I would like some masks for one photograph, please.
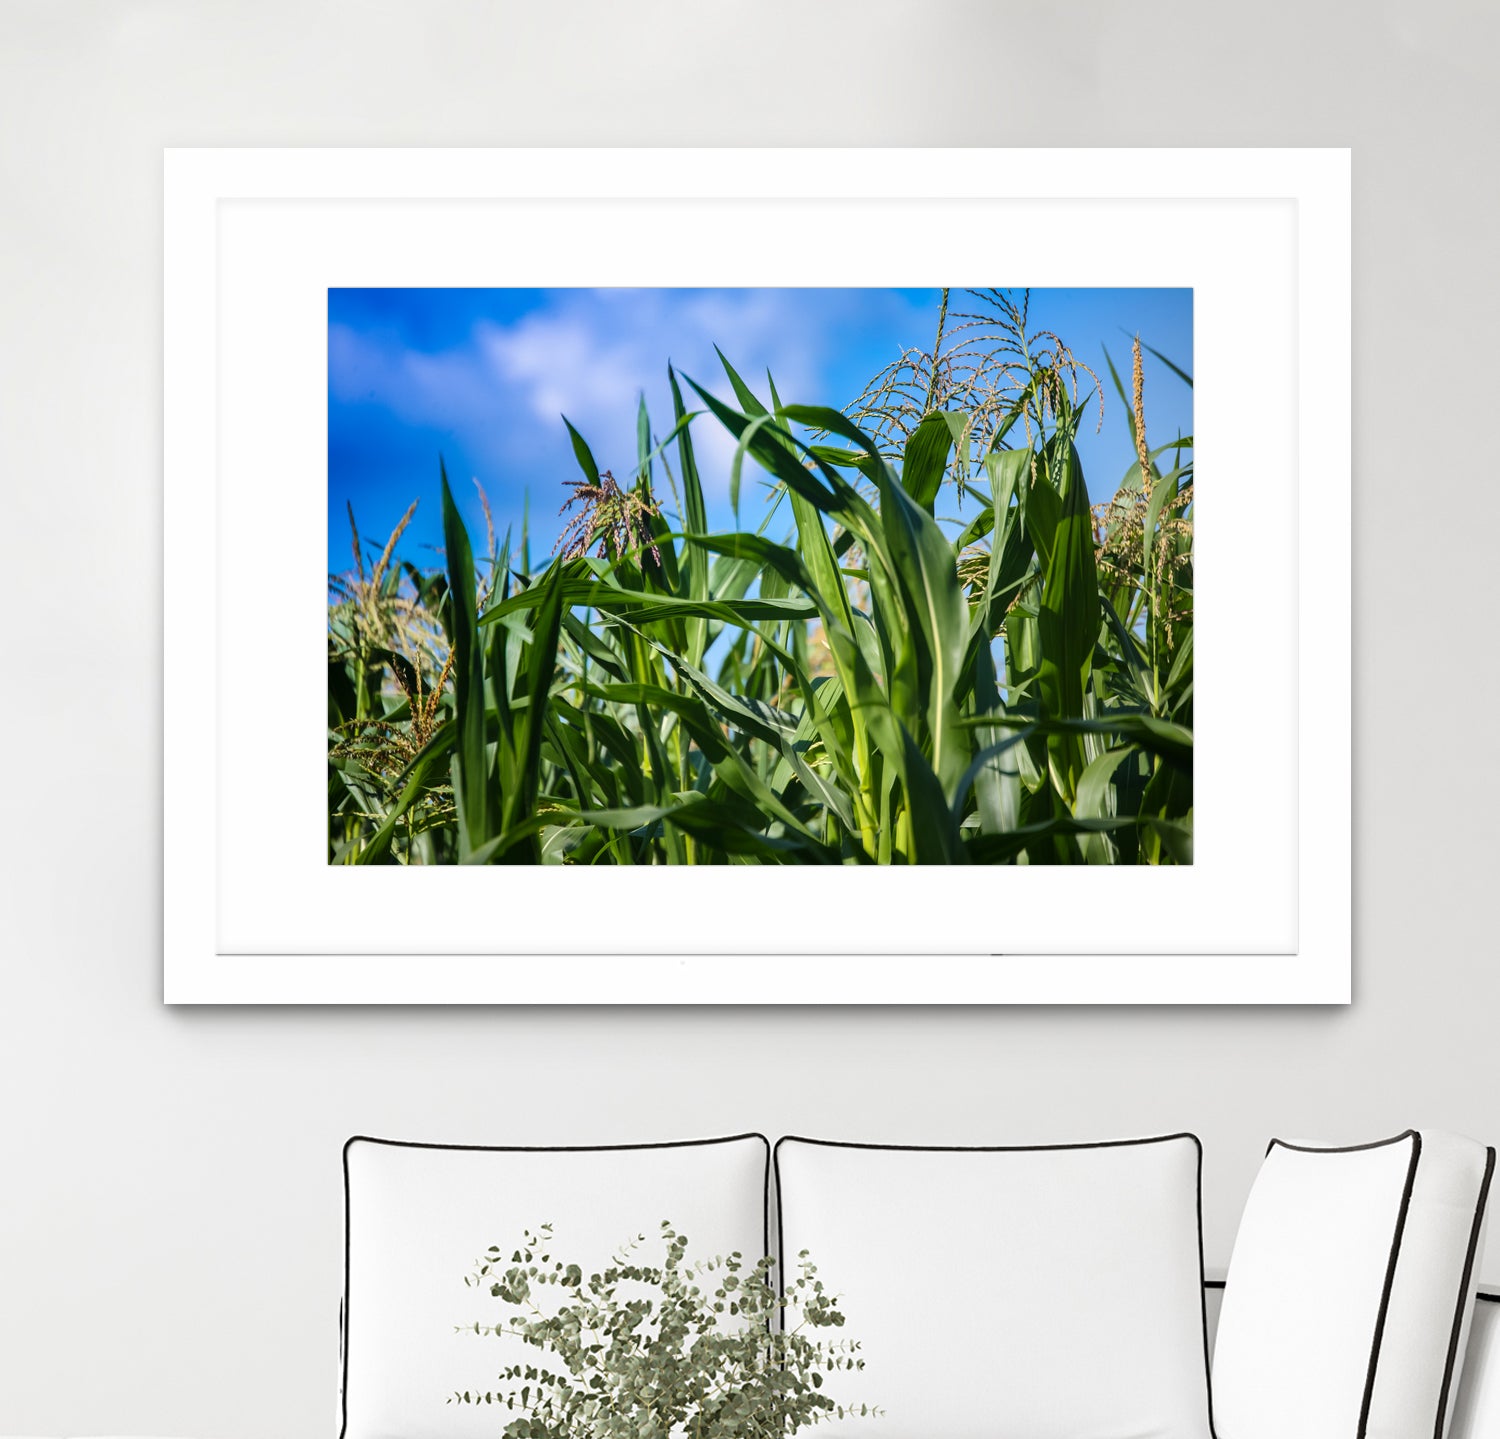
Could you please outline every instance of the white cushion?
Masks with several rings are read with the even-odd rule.
[[[875,1439],[1124,1439],[1206,1439],[1210,1436],[1200,1226],[1201,1147],[1192,1135],[1147,1140],[1036,1148],[961,1149],[860,1146],[787,1138],[776,1145],[776,1168],[782,1253],[790,1265],[805,1248],[848,1317],[839,1335],[862,1343],[865,1372],[831,1376],[826,1389],[836,1397],[879,1406],[885,1415],[867,1426]]]
[[[1272,1142],[1250,1194],[1235,1243],[1215,1341],[1213,1375],[1215,1421],[1219,1439],[1439,1439],[1446,1430],[1472,1304],[1474,1268],[1495,1154],[1470,1139],[1434,1131],[1410,1131],[1389,1140],[1342,1149]]]
[[[1462,1373],[1456,1389],[1449,1439],[1500,1439],[1500,1295],[1478,1293],[1468,1337]]]
[[[689,1258],[739,1251],[752,1263],[765,1252],[769,1145],[762,1135],[650,1146],[547,1150],[426,1145],[356,1138],[345,1147],[347,1225],[343,1415],[343,1439],[492,1439],[501,1427],[492,1408],[444,1403],[453,1392],[491,1389],[505,1363],[545,1356],[514,1342],[455,1333],[455,1326],[502,1319],[507,1311],[485,1290],[463,1285],[489,1245],[513,1252],[525,1230],[553,1224],[556,1257],[589,1269],[603,1267],[622,1244],[643,1233],[650,1240],[665,1219],[689,1239]]]

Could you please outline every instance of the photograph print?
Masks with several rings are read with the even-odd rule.
[[[1193,293],[1190,289],[431,289],[328,290],[327,862],[331,865],[1190,865],[1193,861],[1194,520]]]

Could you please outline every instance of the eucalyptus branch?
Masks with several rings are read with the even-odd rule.
[[[455,1393],[448,1402],[493,1406],[512,1416],[502,1439],[779,1439],[828,1418],[879,1412],[866,1405],[843,1402],[824,1392],[825,1376],[864,1369],[857,1341],[821,1337],[816,1331],[843,1327],[844,1315],[805,1252],[781,1291],[772,1284],[774,1261],[765,1257],[749,1265],[741,1254],[687,1260],[687,1241],[665,1222],[657,1237],[667,1250],[659,1267],[632,1261],[643,1236],[621,1247],[610,1267],[585,1279],[581,1268],[551,1258],[549,1225],[527,1235],[508,1261],[492,1247],[464,1283],[482,1289],[514,1311],[499,1323],[458,1325],[460,1332],[511,1336],[556,1357],[563,1372],[554,1373],[535,1364],[509,1363],[498,1378],[505,1387]],[[621,1285],[640,1286],[645,1297],[620,1298]]]

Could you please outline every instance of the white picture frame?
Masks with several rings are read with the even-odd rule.
[[[311,150],[170,150],[165,153],[164,476],[164,997],[172,1003],[1348,1003],[1351,987],[1350,159],[1348,150]],[[357,869],[326,864],[323,801],[325,659],[314,606],[325,605],[326,289],[343,285],[1191,285],[1195,291],[1195,442],[1212,484],[1196,515],[1195,864],[1178,869],[704,868],[685,878],[664,869]],[[1237,604],[1235,576],[1257,575],[1255,613]],[[1236,697],[1249,665],[1259,682],[1253,707]]]

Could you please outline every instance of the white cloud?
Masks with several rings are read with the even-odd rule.
[[[816,385],[821,346],[807,314],[798,310],[794,297],[773,291],[681,292],[654,290],[594,290],[568,295],[506,327],[487,323],[476,330],[475,343],[497,381],[520,389],[532,414],[543,424],[555,424],[564,413],[589,440],[601,465],[623,467],[634,460],[637,408],[644,389],[657,433],[668,430],[669,402],[665,376],[668,359],[716,392],[728,390],[713,346],[720,345],[753,386],[763,392],[764,369],[772,365],[782,394],[807,393]],[[695,425],[693,433],[706,489],[726,494],[735,440],[717,423]],[[700,407],[685,384],[688,408]]]
[[[337,323],[329,328],[329,390],[337,401],[352,403],[367,401],[377,403],[404,422],[445,428],[468,422],[494,405],[493,387],[481,373],[468,346],[434,353],[410,349]]]
[[[637,409],[643,389],[657,435],[671,428],[667,362],[727,399],[733,395],[713,347],[720,346],[754,390],[766,398],[765,373],[769,366],[784,400],[831,399],[825,380],[850,298],[824,291],[686,291],[614,289],[554,292],[543,306],[508,324],[479,321],[464,342],[436,352],[406,348],[396,334],[329,327],[330,392],[337,401],[379,403],[403,423],[454,431],[465,440],[469,453],[527,485],[547,484],[552,462],[573,470],[560,416],[564,414],[586,437],[601,467],[627,473],[635,463]],[[736,441],[716,420],[695,423],[693,437],[705,488],[712,500],[726,498]],[[742,481],[742,508],[753,513],[759,467],[747,460]],[[693,410],[702,404],[684,381],[684,403]]]
[[[625,342],[606,342],[582,316],[540,312],[505,327],[484,323],[475,330],[475,342],[484,361],[498,379],[521,389],[533,414],[541,421],[555,424],[560,413],[618,412],[634,408],[645,366],[638,347]]]

